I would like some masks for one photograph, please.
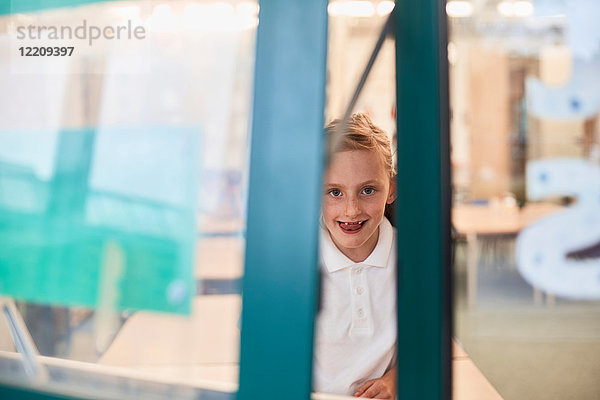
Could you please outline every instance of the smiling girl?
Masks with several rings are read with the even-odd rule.
[[[336,119],[325,128],[330,142],[334,142],[331,159],[324,177],[320,242],[322,275],[322,305],[317,321],[314,370],[315,390],[322,392],[352,395],[367,398],[395,399],[396,393],[396,251],[396,232],[384,214],[386,206],[396,200],[395,171],[390,141],[386,133],[379,128],[364,114],[353,114],[345,124]]]

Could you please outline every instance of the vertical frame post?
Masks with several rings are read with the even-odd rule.
[[[445,0],[396,0],[396,38],[398,157],[398,261],[399,265],[398,310],[399,381],[398,399],[451,399],[451,323],[450,222],[450,173],[449,150],[447,31]]]
[[[243,293],[243,300],[239,400],[266,399],[309,399],[311,388],[314,320],[316,310],[318,267],[318,238],[321,184],[324,155],[324,139],[323,135],[327,31],[327,0],[265,0],[260,2],[260,22],[258,27],[249,193],[247,239]]]

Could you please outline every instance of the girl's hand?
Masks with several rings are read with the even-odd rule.
[[[353,396],[356,397],[382,399],[395,400],[396,398],[397,370],[395,366],[383,375],[381,378],[369,380],[359,387],[357,391]]]

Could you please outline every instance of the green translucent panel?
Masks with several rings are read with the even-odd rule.
[[[93,3],[104,2],[113,0],[0,0],[0,15],[35,12],[38,11],[55,8],[72,7]]]
[[[144,309],[189,314],[193,285],[192,273],[195,230],[195,198],[197,179],[198,134],[194,129],[174,128],[137,128],[133,129],[75,130],[60,132],[54,152],[54,163],[49,180],[40,178],[35,169],[27,166],[27,158],[9,163],[0,159],[0,293],[23,300],[59,305],[78,305],[117,309]]]

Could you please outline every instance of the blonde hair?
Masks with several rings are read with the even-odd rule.
[[[377,127],[367,115],[363,113],[355,113],[349,117],[347,121],[340,119],[336,119],[330,122],[325,128],[327,136],[327,147],[330,154],[344,151],[355,150],[364,150],[376,152],[380,158],[387,173],[391,180],[396,176],[396,168],[392,151],[390,138],[381,128]]]

